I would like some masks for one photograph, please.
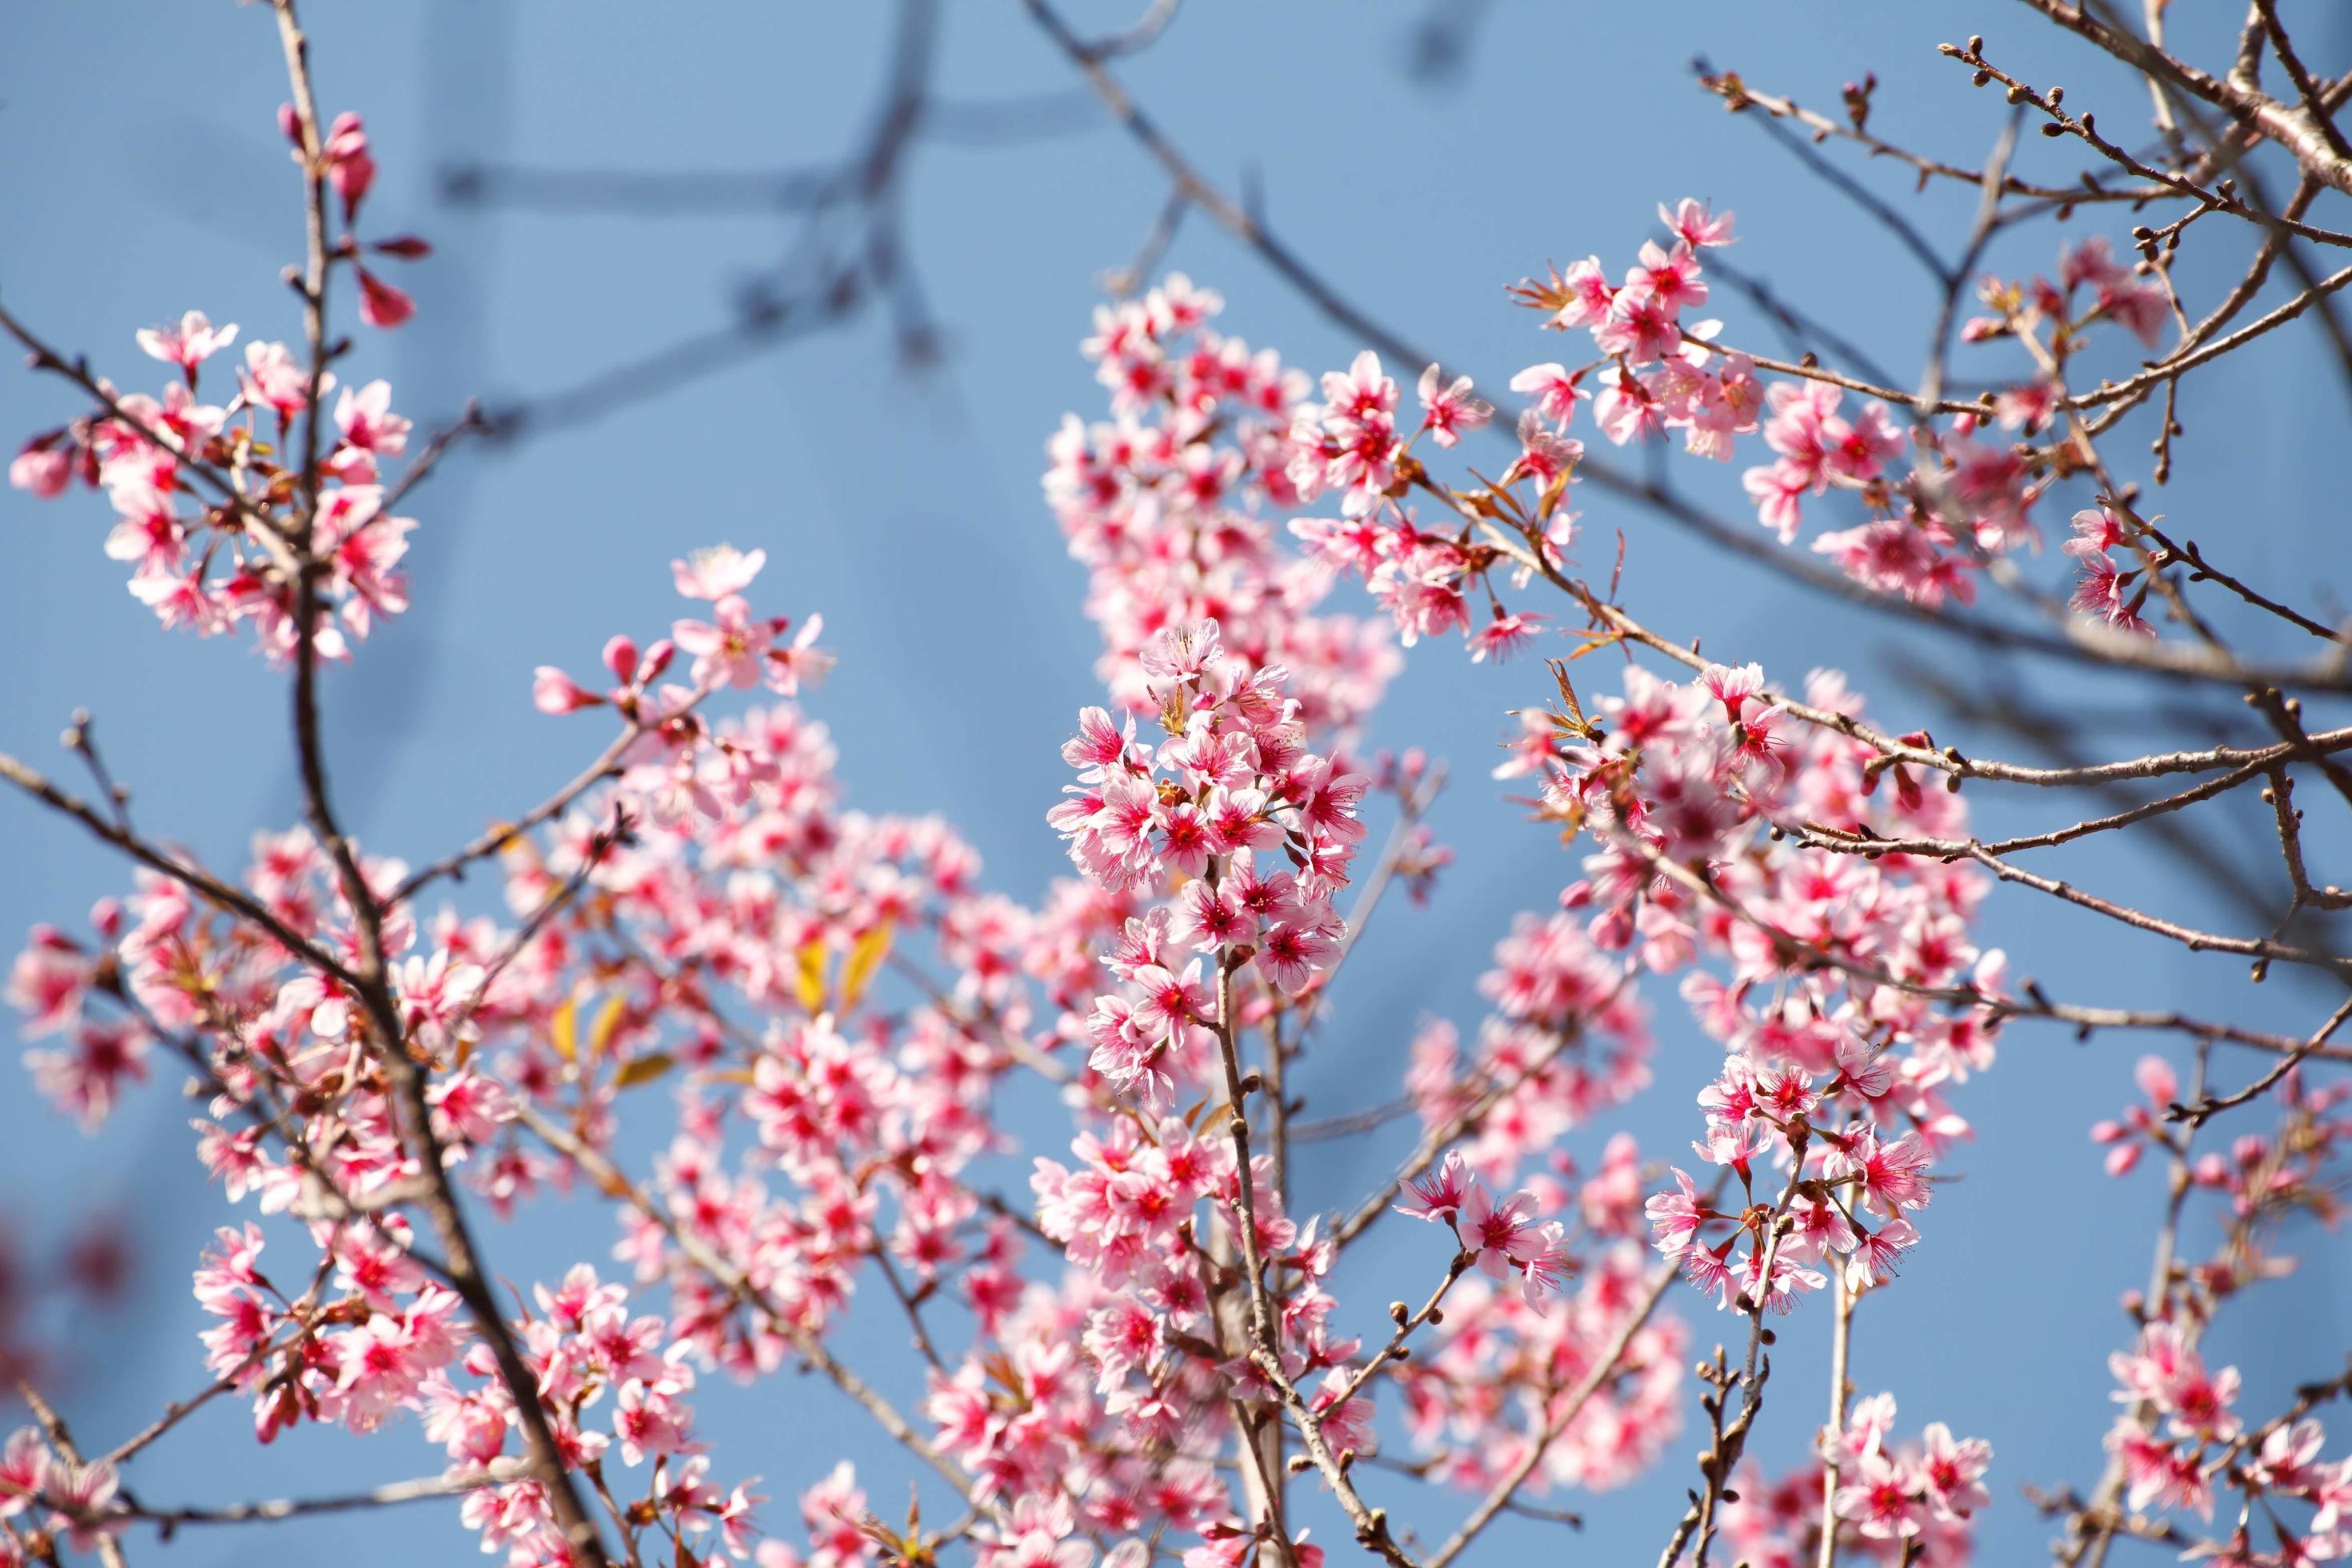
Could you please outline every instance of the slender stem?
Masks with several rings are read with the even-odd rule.
[[[1342,1404],[1356,1395],[1382,1365],[1402,1356],[1411,1334],[1438,1316],[1444,1300],[1454,1285],[1473,1264],[1475,1255],[1457,1251],[1442,1279],[1419,1311],[1397,1313],[1395,1330],[1389,1341],[1344,1385],[1337,1402]]]
[[[2189,1164],[2195,1129],[2184,1129],[2179,1136],[2166,1140],[2169,1152],[2167,1207],[2157,1239],[2147,1288],[2136,1314],[2141,1324],[2166,1319],[2172,1290],[2173,1268],[2180,1225],[2191,1183]],[[2057,1551],[2058,1561],[2071,1568],[2085,1561],[2103,1563],[2110,1540],[2117,1531],[2127,1473],[2121,1453],[2112,1454],[2087,1505],[2074,1517],[2068,1540]],[[2192,1079],[2191,1100],[2203,1099],[2208,1064],[2206,1049],[2200,1045]],[[2130,1420],[2145,1424],[2153,1405],[2144,1398],[2131,1405]]]
[[[2352,1019],[2352,998],[2346,999],[2303,1045],[2283,1056],[2267,1072],[2233,1093],[2217,1099],[2202,1093],[2193,1103],[2173,1108],[2170,1119],[2187,1122],[2193,1130],[2220,1112],[2252,1101],[2273,1088],[2323,1046],[2347,1019]]]
[[[461,879],[467,867],[500,852],[548,821],[560,816],[592,788],[621,773],[621,759],[644,731],[642,724],[633,718],[590,765],[557,792],[512,822],[501,824],[444,858],[410,874],[384,896],[387,908],[409,901],[420,890],[440,878]]]
[[[1557,1031],[1514,1070],[1491,1082],[1461,1112],[1429,1130],[1408,1159],[1380,1189],[1369,1196],[1332,1227],[1333,1247],[1342,1249],[1383,1214],[1402,1186],[1427,1170],[1452,1143],[1480,1122],[1504,1098],[1544,1070],[1563,1050],[1581,1037],[1581,1024],[1573,1023]],[[1602,1012],[1630,981],[1628,974],[1592,1012]]]
[[[1227,1129],[1234,1152],[1238,1245],[1247,1296],[1252,1361],[1288,1406],[1307,1453],[1349,1516],[1360,1543],[1397,1568],[1419,1568],[1390,1533],[1385,1511],[1371,1509],[1362,1500],[1339,1457],[1331,1450],[1315,1412],[1290,1380],[1281,1362],[1273,1306],[1259,1244],[1251,1137],[1245,1102],[1251,1086],[1244,1078],[1233,1023],[1234,952],[1228,947],[1219,951],[1216,1016],[1212,1026],[1218,1041],[1227,1095]]]
[[[1825,1465],[1822,1488],[1819,1546],[1815,1568],[1833,1568],[1836,1552],[1837,1520],[1834,1504],[1840,1479],[1838,1454],[1843,1432],[1846,1409],[1852,1392],[1849,1373],[1851,1329],[1856,1297],[1847,1285],[1844,1269],[1833,1267],[1831,1270],[1833,1307],[1829,1418],[1823,1447]]]
[[[1806,1139],[1801,1121],[1792,1141],[1790,1175],[1780,1198],[1762,1223],[1765,1229],[1754,1297],[1743,1294],[1735,1304],[1750,1315],[1750,1332],[1738,1384],[1743,1394],[1740,1411],[1701,1458],[1702,1487],[1673,1532],[1657,1568],[1672,1568],[1694,1535],[1697,1536],[1696,1556],[1702,1568],[1714,1530],[1717,1503],[1737,1468],[1748,1433],[1761,1410],[1770,1363],[1761,1352],[1766,1334],[1764,1318],[1771,1292],[1772,1275],[1783,1237],[1790,1227],[1789,1210],[1803,1173]],[[1718,1386],[1717,1398],[1727,1399],[1730,1389]]]
[[[136,861],[176,881],[217,908],[247,921],[294,955],[353,989],[361,983],[354,972],[314,941],[297,932],[258,900],[170,851],[142,837],[58,787],[44,775],[5,753],[0,753],[0,778],[57,811],[78,821],[96,837],[118,848]]]
[[[508,1483],[529,1473],[523,1467],[510,1464],[454,1476],[431,1476],[386,1484],[360,1492],[163,1509],[140,1507],[130,1510],[130,1516],[162,1527],[166,1534],[180,1526],[265,1523],[304,1516],[356,1511],[457,1496]]]

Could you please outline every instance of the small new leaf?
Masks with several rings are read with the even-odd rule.
[[[625,1089],[656,1080],[669,1071],[675,1065],[675,1058],[667,1052],[655,1052],[633,1058],[621,1064],[614,1076],[614,1083],[616,1089]]]
[[[840,977],[839,1010],[845,1013],[856,1005],[889,950],[893,935],[892,924],[886,921],[860,935],[855,942],[843,966]]]
[[[1557,658],[1546,660],[1554,674],[1558,690],[1567,713],[1547,712],[1555,730],[1588,742],[1597,739],[1600,731],[1585,714],[1567,671],[1566,661]]]
[[[797,951],[796,997],[804,1010],[813,1015],[824,1010],[826,994],[827,951],[823,937],[814,937],[802,943]]]

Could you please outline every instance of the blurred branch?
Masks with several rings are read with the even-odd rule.
[[[1965,278],[1965,269],[1947,262],[1939,250],[1901,213],[1817,150],[1818,135],[1810,140],[1794,134],[1780,122],[1784,116],[1767,114],[1756,121],[1772,139],[1797,158],[1809,173],[1833,188],[1890,232],[1948,291]],[[1693,69],[1704,85],[1720,79],[1703,58],[1693,61]],[[1989,165],[1985,178],[1994,182],[1996,196],[2006,172],[1997,164]]]
[[[1151,0],[1149,7],[1135,24],[1121,32],[1080,46],[1087,59],[1098,61],[1138,51],[1154,42],[1174,16],[1181,0]]]
[[[900,195],[910,151],[937,107],[929,94],[938,51],[940,0],[898,0],[888,72],[866,136],[849,153],[834,162],[779,172],[692,171],[642,174],[605,171],[531,171],[468,165],[444,175],[444,196],[451,201],[557,211],[671,216],[771,212],[800,218],[800,237],[781,260],[740,289],[732,319],[562,388],[494,406],[481,416],[488,433],[506,440],[589,422],[712,375],[779,345],[843,323],[879,299],[889,306],[903,362],[928,364],[938,353],[939,337],[902,243]],[[1039,132],[1059,133],[1066,110],[1049,98],[982,105],[949,105],[940,133],[949,141],[1025,140]]]
[[[1730,284],[1769,318],[1792,351],[1801,355],[1813,355],[1825,347],[1835,358],[1874,382],[1891,384],[1895,379],[1874,357],[1830,327],[1786,301],[1765,280],[1752,276],[1718,257],[1709,259],[1708,272]]]
[[[841,199],[843,168],[833,164],[779,172],[715,170],[652,172],[585,169],[545,170],[483,163],[455,166],[442,173],[441,199],[452,205],[493,207],[520,212],[698,217],[749,213],[800,213]]]
[[[1453,82],[1465,70],[1481,28],[1494,13],[1494,0],[1426,0],[1426,9],[1411,29],[1407,69],[1410,78],[1424,86]]]

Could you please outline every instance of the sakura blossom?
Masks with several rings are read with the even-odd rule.
[[[27,1422],[0,1441],[0,1567],[147,1555],[187,1529],[425,1500],[509,1568],[1318,1568],[1360,1549],[1389,1568],[1453,1568],[1501,1515],[1531,1528],[1664,1494],[1663,1568],[1710,1563],[1958,1568],[1997,1511],[2039,1505],[2068,1568],[2159,1548],[2184,1559],[2286,1566],[2352,1558],[2342,1370],[2284,1386],[2233,1338],[2242,1301],[2325,1247],[2340,1215],[2352,1084],[2339,1036],[2351,1003],[2297,1034],[2151,1001],[2147,978],[2003,944],[2011,897],[2339,989],[2340,847],[2316,810],[2345,793],[2342,659],[2240,644],[2242,624],[2323,641],[2346,636],[2215,559],[2151,500],[2188,426],[2174,416],[2183,378],[2292,322],[2345,279],[2305,276],[2302,247],[2347,247],[2340,82],[2311,76],[2265,0],[2231,65],[2195,66],[2122,20],[2052,9],[2061,31],[2152,89],[2158,138],[2017,75],[1974,37],[1942,58],[2078,161],[2063,180],[2003,141],[1977,170],[1910,148],[1849,82],[1843,121],[1709,72],[1701,88],[1814,156],[1857,151],[1973,215],[1917,386],[1870,365],[1728,259],[1789,243],[1778,204],[1578,197],[1567,266],[1506,292],[1549,337],[1519,371],[1483,384],[1349,305],[1118,85],[1121,57],[1149,46],[1174,8],[1090,44],[1035,0],[1045,32],[1192,213],[1223,228],[1345,329],[1324,367],[1228,331],[1258,310],[1173,271],[1108,279],[1066,370],[1089,404],[1045,440],[1041,505],[1072,561],[1055,589],[1092,625],[1063,720],[1036,730],[997,699],[1023,676],[991,646],[923,701],[969,702],[970,738],[877,791],[829,726],[824,676],[873,646],[803,608],[803,567],[763,519],[640,564],[646,604],[483,687],[483,713],[571,756],[570,781],[438,851],[361,834],[321,731],[338,700],[320,668],[407,634],[455,558],[429,476],[465,440],[514,431],[473,409],[437,430],[377,369],[401,329],[441,296],[399,286],[425,239],[361,228],[412,152],[317,79],[295,0],[268,0],[301,248],[271,285],[281,309],[133,328],[121,384],[0,309],[41,384],[71,403],[19,448],[9,478],[166,630],[251,641],[293,813],[181,843],[120,782],[79,711],[65,777],[0,753],[0,782],[129,863],[81,916],[37,924],[7,965],[35,1094],[91,1137],[168,1139],[210,1242],[169,1262],[196,1309],[168,1345],[200,1392],[115,1443],[66,1405],[40,1349],[0,1310]],[[1934,732],[1898,670],[1853,646],[1853,671],[1742,647],[1739,624],[1693,627],[1655,539],[1625,518],[1697,523],[1736,549],[1872,612],[2218,694],[2240,729],[2158,752],[2023,762],[1979,745],[1997,726]],[[2007,1429],[1906,1381],[1928,1356],[1990,1359],[1992,1347],[1927,1343],[1896,1309],[1932,1303],[1958,1258],[1992,1283],[2032,1291],[1969,1180],[2061,1078],[2045,1053],[2070,1031],[2128,1103],[2038,1149],[2042,1227],[2095,1224],[2145,1197],[2157,1237],[2101,1335],[2112,1399],[2067,1414],[2013,1402],[2076,1438],[2085,1475],[2023,1475]],[[2265,934],[2208,929],[2194,907],[2143,910],[2026,857],[2182,815],[2240,790],[2279,851]],[[149,1453],[231,1414],[259,1452],[336,1433],[415,1478],[311,1500],[160,1501]],[[1435,817],[1448,773],[1382,702],[1402,682],[1460,681],[1501,742],[1490,776],[1448,811],[1506,812],[1535,898],[1459,867]],[[121,1290],[120,1236],[94,1223],[45,1251],[0,1231],[0,1280],[76,1326]],[[1043,767],[1028,845],[1068,869],[1024,887],[948,811],[971,769]],[[795,1473],[768,1476],[714,1411],[748,1402],[772,1425],[867,1424],[893,1453],[862,1469],[826,1434],[785,1446]],[[2257,248],[2225,291],[2171,266],[2238,224]],[[1617,448],[1679,439],[1688,481],[1622,467]],[[2160,424],[2144,458],[2101,440],[2145,405]],[[1790,1343],[1826,1352],[1827,1415]],[[2258,176],[2292,159],[2300,174],[2275,208]],[[508,1261],[532,1226],[561,1260]]]

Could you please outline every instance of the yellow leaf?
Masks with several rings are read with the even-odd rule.
[[[893,934],[891,923],[884,921],[856,938],[844,964],[840,979],[839,1010],[845,1012],[856,1005],[889,950]]]
[[[1574,464],[1570,462],[1543,489],[1538,505],[1538,517],[1543,519],[1549,519],[1557,510],[1573,476]]]
[[[667,1053],[656,1052],[634,1058],[621,1065],[614,1078],[614,1088],[625,1089],[656,1079],[670,1070],[676,1060]]]
[[[1606,632],[1582,631],[1576,634],[1584,640],[1584,645],[1568,656],[1568,661],[1571,662],[1603,648],[1620,645],[1625,640],[1622,632]]]
[[[1587,723],[1586,717],[1568,675],[1564,661],[1554,658],[1546,661],[1555,675],[1558,689],[1564,702],[1580,725]]]
[[[568,999],[551,1015],[549,1028],[550,1041],[557,1052],[568,1062],[577,1061],[577,1024],[575,1001]]]
[[[797,997],[805,1011],[814,1014],[823,1010],[825,999],[827,954],[824,940],[819,936],[804,942],[798,950]]]
[[[623,999],[617,995],[607,997],[593,1016],[589,1028],[586,1045],[587,1054],[592,1062],[602,1058],[607,1054],[625,1010]]]
[[[493,834],[505,835],[498,848],[499,857],[513,868],[536,869],[541,864],[538,849],[528,835],[515,829],[512,825],[502,822],[491,825]]]

